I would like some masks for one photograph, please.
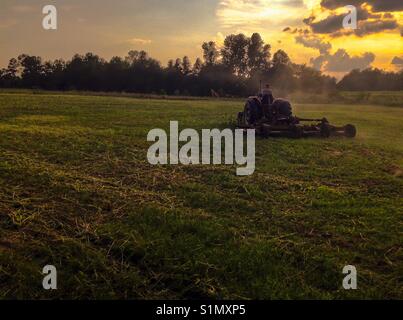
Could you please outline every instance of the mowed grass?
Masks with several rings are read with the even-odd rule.
[[[243,105],[243,101],[203,101],[147,100],[113,97],[14,94],[0,93],[0,297],[4,299],[16,298],[107,299],[313,299],[403,299],[403,271],[402,226],[403,108],[344,105],[295,105],[295,111],[299,116],[327,117],[333,124],[357,124],[359,135],[354,141],[342,138],[293,140],[285,139],[257,139],[257,170],[251,177],[236,177],[235,166],[152,166],[146,161],[148,131],[154,128],[168,128],[170,119],[180,121],[180,128],[224,128],[232,124]],[[58,291],[45,291],[42,287],[42,267],[54,264],[58,271]],[[342,289],[343,269],[347,265],[355,265],[358,271],[358,291],[347,291]]]

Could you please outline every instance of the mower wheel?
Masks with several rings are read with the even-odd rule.
[[[299,139],[303,137],[304,135],[304,131],[302,127],[297,126],[293,126],[291,130],[291,134],[294,139]]]
[[[357,134],[357,131],[355,126],[350,124],[349,124],[347,125],[346,125],[344,129],[345,135],[346,137],[351,138],[355,138]]]
[[[320,134],[322,138],[329,138],[331,135],[331,130],[329,125],[327,124],[329,123],[322,123],[321,127],[320,128]]]
[[[270,137],[270,128],[267,126],[263,125],[261,128],[261,135],[262,137],[267,139],[268,138]]]

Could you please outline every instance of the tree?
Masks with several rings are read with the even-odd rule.
[[[22,69],[21,77],[23,86],[30,88],[36,86],[40,86],[44,76],[43,69],[42,61],[40,57],[35,56],[31,56],[23,54],[18,57],[18,62]]]
[[[366,91],[371,90],[384,91],[388,91],[403,90],[403,73],[401,70],[399,73],[389,72],[375,68],[369,68],[361,71],[358,69],[352,70],[351,72],[344,76],[342,80],[338,83],[337,87],[341,90],[356,91]]]
[[[200,74],[201,70],[202,70],[203,66],[202,60],[199,58],[197,58],[193,67],[193,74],[197,75]]]
[[[66,70],[66,87],[69,89],[86,90],[99,91],[106,87],[106,84],[108,80],[106,77],[107,63],[104,59],[100,58],[99,56],[92,53],[88,53],[83,56],[79,55],[75,55],[71,61],[67,63]]]
[[[19,63],[17,59],[13,58],[9,60],[8,66],[6,69],[2,69],[2,73],[1,77],[2,81],[2,85],[5,87],[16,87],[18,84]]]
[[[208,63],[203,64],[201,59],[196,59],[193,69],[187,55],[182,59],[170,60],[165,68],[156,60],[151,57],[144,51],[130,51],[125,58],[115,57],[107,61],[92,53],[81,55],[75,54],[70,61],[57,60],[42,62],[42,58],[35,56],[21,55],[16,59],[11,59],[7,68],[0,69],[0,87],[11,87],[41,88],[52,90],[65,90],[122,91],[144,93],[199,95],[209,96],[213,90],[221,96],[247,96],[257,93],[260,80],[267,81],[273,86],[276,96],[286,94],[298,89],[307,92],[331,92],[337,89],[369,91],[403,90],[403,72],[388,72],[378,69],[354,70],[345,76],[337,85],[335,79],[309,67],[292,63],[286,52],[278,50],[269,62],[270,46],[265,44],[260,35],[256,33],[249,38],[241,34],[228,36],[222,49],[223,59],[218,61],[218,51],[214,42],[204,42],[205,58]]]
[[[179,58],[177,58],[174,65],[174,69],[179,73],[183,73],[182,62],[183,61]]]
[[[190,60],[188,56],[184,56],[183,60],[182,61],[182,71],[184,75],[186,75],[190,74],[192,70],[191,68],[191,64]]]
[[[298,86],[297,84],[298,89],[307,92],[312,92],[321,93],[325,91],[333,91],[336,87],[336,79],[332,77],[322,75],[320,71],[316,69],[309,67],[305,65],[294,65],[295,74],[298,80]]]
[[[265,44],[261,37],[259,33],[254,33],[251,37],[247,52],[249,73],[251,75],[256,72],[266,70],[269,66],[270,53],[271,45]]]
[[[130,66],[129,63],[120,57],[114,56],[116,57],[112,57],[108,64],[106,64],[105,69],[105,80],[104,87],[106,90],[121,91],[127,90],[127,84],[129,81],[129,73],[128,71]]]
[[[6,70],[6,76],[10,77],[11,78],[16,78],[17,76],[19,65],[19,63],[17,59],[13,58],[11,59],[10,60],[8,66]]]
[[[53,90],[57,90],[64,89],[65,85],[65,73],[66,65],[65,61],[61,59],[58,59],[54,61],[49,61],[45,62],[43,66],[44,80],[43,87],[47,89]]]
[[[203,55],[206,65],[213,65],[217,63],[217,59],[218,60],[220,55],[215,42],[211,41],[209,42],[207,42],[203,43],[202,47],[203,51]]]
[[[126,55],[125,61],[131,65],[133,65],[137,63],[143,64],[147,64],[149,62],[153,60],[154,59],[149,58],[148,54],[146,51],[142,51],[132,50],[130,51],[129,51],[127,57]]]
[[[162,69],[160,63],[156,60],[152,58],[144,51],[130,51],[126,57],[125,61],[129,63],[129,67],[127,71],[127,78],[128,78],[126,86],[127,90],[133,92],[141,92],[148,93],[152,92],[159,91],[163,85],[163,74]]]
[[[287,53],[280,49],[273,55],[273,59],[270,68],[266,73],[268,81],[275,87],[282,92],[286,93],[295,90],[297,85],[297,80],[295,72],[294,67],[291,62]]]
[[[174,62],[171,58],[168,62],[167,67],[169,69],[173,69],[174,67]]]
[[[273,66],[282,66],[287,65],[290,63],[290,59],[287,53],[284,51],[280,49],[273,55],[273,60],[272,62]]]
[[[250,40],[243,34],[236,35],[228,35],[224,41],[224,46],[221,51],[222,59],[222,63],[232,70],[236,75],[243,76],[247,75],[248,59],[247,53]]]

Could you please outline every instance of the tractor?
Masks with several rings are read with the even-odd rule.
[[[328,138],[332,136],[342,136],[350,138],[354,138],[357,133],[356,127],[350,124],[340,127],[335,126],[330,124],[326,118],[318,119],[306,119],[293,116],[292,107],[289,101],[282,99],[276,99],[271,103],[264,103],[265,99],[261,96],[252,96],[247,99],[243,112],[238,113],[238,128],[245,129],[255,129],[258,135],[265,138],[277,136],[294,138],[315,137]]]

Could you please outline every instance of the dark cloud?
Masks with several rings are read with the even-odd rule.
[[[375,55],[369,51],[359,56],[352,56],[344,49],[339,49],[333,54],[331,54],[332,45],[321,37],[312,33],[305,34],[303,29],[297,29],[295,39],[296,42],[306,47],[316,49],[319,51],[320,55],[317,57],[310,60],[311,65],[315,68],[319,70],[331,72],[348,72],[354,69],[364,69],[370,67],[375,59]]]
[[[368,10],[362,7],[357,7],[357,12],[358,20],[360,21],[370,19],[381,19],[383,14],[370,12]],[[386,13],[392,16],[393,19],[393,17],[390,13]]]
[[[360,6],[366,1],[358,0],[322,0],[321,2],[321,6],[327,9],[333,9],[331,10],[338,8],[349,5]]]
[[[291,27],[285,27],[287,28],[283,29],[283,32],[288,32],[292,34],[294,34],[307,35],[311,33],[310,30],[306,29],[296,28],[292,29]]]
[[[311,27],[313,32],[315,33],[324,34],[329,34],[337,31],[342,28],[342,23],[345,16],[346,15],[332,15],[320,21],[316,22],[314,22],[314,18],[312,17],[309,18],[304,20],[305,23]]]
[[[312,33],[307,29],[299,29],[297,28],[292,30],[291,28],[287,28],[283,31],[289,32],[296,35],[294,39],[295,39],[296,43],[301,44],[305,47],[310,48],[317,49],[320,53],[321,55],[327,53],[332,49],[332,45],[321,37],[313,33]]]
[[[403,66],[403,57],[396,57],[398,56],[394,57],[391,63],[391,64],[399,66]]]
[[[356,30],[346,29],[343,28],[343,21],[347,14],[331,14],[326,18],[319,21],[313,16],[303,19],[304,23],[311,27],[313,32],[319,34],[329,34],[333,37],[338,37],[344,35],[354,34],[361,37],[370,34],[393,30],[397,30],[399,26],[398,22],[394,19],[393,15],[389,13],[382,14],[369,12],[364,8],[357,8],[358,27]]]
[[[332,46],[329,42],[325,42],[321,39],[320,38],[313,35],[312,35],[308,37],[303,35],[299,35],[295,37],[295,41],[300,44],[301,44],[306,47],[315,49],[319,50],[320,54],[323,54],[328,53]]]
[[[396,20],[378,20],[376,21],[365,21],[359,24],[359,27],[355,32],[356,35],[361,37],[366,35],[371,34],[377,33],[385,31],[396,30],[399,26],[399,25]]]
[[[403,1],[399,0],[364,0],[366,1],[360,0],[321,0],[321,6],[327,9],[334,9],[349,5],[360,6],[365,3],[366,3],[372,6],[374,12],[403,11]]]
[[[374,11],[379,12],[385,12],[389,11],[393,12],[398,11],[403,11],[403,1],[399,0],[367,0],[366,2],[371,5]]]
[[[325,65],[327,58],[327,56],[325,55],[321,55],[319,56],[311,59],[310,62],[313,68],[317,69],[318,70],[322,70],[323,65]]]
[[[347,14],[341,14],[337,15],[332,13],[331,15],[324,19],[319,21],[315,21],[315,17],[312,16],[303,20],[304,23],[310,26],[315,33],[327,34],[336,32],[341,29],[343,29],[343,21]],[[366,9],[358,7],[357,10],[357,18],[358,22],[363,21],[370,19],[378,19],[382,18],[382,14],[375,14],[367,11]]]
[[[319,57],[311,59],[311,64],[317,69],[330,72],[348,72],[354,69],[363,69],[367,68],[371,66],[375,59],[375,55],[371,52],[367,52],[360,56],[350,56],[345,49],[340,49],[333,54],[327,53],[319,56]]]
[[[403,0],[321,0],[322,12],[329,14],[326,18],[319,19],[313,15],[303,20],[310,30],[309,34],[302,34],[298,31],[290,33],[296,33],[295,41],[307,47],[319,50],[320,55],[310,60],[311,65],[315,68],[327,72],[334,72],[341,73],[348,72],[354,69],[364,69],[370,67],[375,60],[375,56],[372,52],[367,52],[361,55],[355,56],[350,55],[345,49],[339,49],[335,53],[331,53],[331,45],[322,39],[321,35],[328,35],[332,38],[349,35],[355,35],[361,37],[371,34],[379,33],[387,31],[400,31],[401,36],[403,36],[403,26],[399,25],[393,12],[403,11]],[[354,30],[343,28],[343,21],[348,14],[333,10],[352,5],[357,8],[358,28]],[[395,57],[391,64],[402,66],[403,58]],[[371,8],[363,5],[368,4]]]
[[[369,52],[365,53],[361,56],[351,56],[343,49],[339,49],[334,55],[330,55],[327,60],[327,63],[325,68],[327,71],[342,72],[346,71],[347,72],[353,69],[364,69],[368,67],[373,63],[375,59],[375,55]]]

